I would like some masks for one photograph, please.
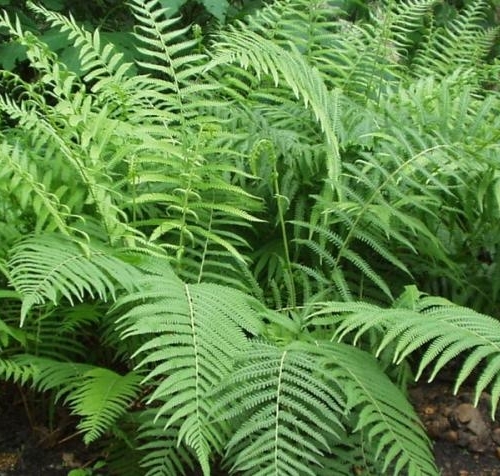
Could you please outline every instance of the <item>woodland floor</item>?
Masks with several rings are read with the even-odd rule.
[[[423,385],[411,390],[411,397],[434,443],[435,455],[443,476],[500,476],[500,422],[490,422],[488,395],[483,396],[476,410],[472,405],[472,392],[466,389],[457,396],[451,394],[449,382],[439,384]],[[59,423],[52,431],[38,421],[37,416],[17,387],[5,386],[0,391],[2,396],[0,400],[0,476],[66,476],[71,469],[92,466],[99,457],[98,453],[87,450],[75,437],[72,420],[63,410],[53,418]],[[106,472],[100,471],[92,474],[106,476]],[[43,405],[43,401],[37,403]]]

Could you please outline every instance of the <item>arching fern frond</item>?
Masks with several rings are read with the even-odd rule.
[[[454,391],[456,392],[465,380],[474,372],[478,372],[475,388],[475,398],[476,404],[482,392],[488,387],[492,396],[492,417],[494,417],[500,396],[500,373],[498,369],[500,365],[500,324],[496,319],[459,306],[454,306],[442,299],[424,297],[412,291],[414,287],[409,287],[405,292],[405,296],[414,296],[410,301],[411,308],[408,304],[394,309],[385,309],[374,306],[368,308],[357,303],[338,305],[338,311],[341,315],[341,320],[337,327],[336,334],[341,340],[354,333],[356,340],[371,329],[379,333],[380,339],[377,354],[389,347],[395,363],[400,363],[416,351],[425,349],[421,358],[416,378],[420,378],[426,369],[430,368],[429,380],[433,379],[442,368],[460,355],[464,355],[464,361],[457,376]],[[329,308],[333,313],[336,306]],[[339,316],[333,319],[338,322]]]
[[[92,92],[101,92],[101,99],[115,102],[121,102],[122,108],[126,111],[126,97],[130,95],[133,82],[127,80],[133,78],[132,69],[132,64],[123,61],[123,54],[116,51],[112,44],[102,44],[98,29],[92,34],[79,25],[73,18],[48,10],[42,6],[28,2],[29,8],[46,19],[52,26],[67,34],[69,40],[73,43],[79,53],[80,67],[84,75],[84,80],[92,84]]]
[[[0,373],[5,379],[32,385],[37,391],[54,391],[56,400],[63,400],[71,409],[74,414],[80,417],[80,421],[77,426],[84,434],[84,443],[90,443],[98,438],[114,424],[118,418],[126,413],[129,405],[137,395],[139,387],[140,376],[132,372],[122,376],[108,369],[91,365],[72,362],[62,362],[48,358],[25,354],[14,355],[10,360],[1,360],[0,365]]]
[[[389,378],[382,370],[375,359],[364,352],[352,346],[336,343],[319,342],[307,348],[310,353],[322,356],[319,362],[332,373],[328,377],[335,380],[345,393],[348,408],[354,410],[351,422],[355,431],[362,431],[364,439],[372,448],[375,460],[381,460],[381,474],[404,474],[409,476],[436,475],[437,471],[430,447],[430,442],[416,413],[399,388],[391,382]]]
[[[55,305],[62,298],[67,298],[71,304],[76,299],[82,301],[86,296],[97,297],[105,301],[111,296],[114,300],[117,295],[117,290],[123,288],[132,291],[141,275],[134,267],[113,256],[110,249],[88,246],[57,235],[43,235],[27,238],[12,248],[13,255],[8,262],[12,284],[24,299],[21,310],[21,326],[32,306],[51,300]]]
[[[101,436],[123,415],[128,411],[129,406],[139,393],[141,376],[133,372],[121,375],[107,368],[95,367],[85,372],[79,385],[66,396],[65,401],[75,414],[82,418],[76,427],[84,433],[83,441],[87,444],[96,440]]]

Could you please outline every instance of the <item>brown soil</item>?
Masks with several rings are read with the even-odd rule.
[[[457,396],[452,396],[449,383],[433,385],[420,385],[411,391],[411,398],[434,444],[434,450],[438,466],[442,472],[442,476],[500,476],[500,423],[491,421],[488,394],[482,396],[477,409],[473,406],[473,392],[465,389]],[[57,425],[54,429],[49,429],[49,425],[40,421],[41,416],[34,413],[17,387],[2,386],[0,390],[2,394],[0,401],[0,476],[66,476],[71,469],[80,468],[89,468],[99,459],[99,455],[85,447],[74,433],[74,423],[64,411],[56,415]],[[96,476],[107,476],[105,471],[91,473]]]
[[[411,398],[433,443],[436,460],[443,476],[500,476],[500,422],[498,422],[500,415],[498,410],[494,422],[491,418],[491,400],[488,394],[482,393],[477,406],[474,406],[474,392],[470,389],[462,389],[457,395],[453,395],[451,389],[453,384],[446,382],[441,384],[426,384],[420,385],[411,391]]]

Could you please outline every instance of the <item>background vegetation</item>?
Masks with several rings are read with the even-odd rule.
[[[276,2],[266,7],[254,2],[175,2],[144,1],[96,2],[95,9],[68,11],[70,2],[54,1],[22,5],[4,0],[0,29],[11,56],[3,55],[0,107],[0,377],[43,392],[48,411],[62,401],[77,417],[84,442],[102,444],[108,474],[201,474],[294,475],[371,474],[437,475],[428,440],[405,394],[412,378],[432,378],[451,361],[459,360],[456,389],[471,376],[477,392],[491,391],[493,415],[500,397],[498,297],[499,290],[500,130],[498,3],[480,0],[458,3],[418,0],[371,2],[296,0]]]

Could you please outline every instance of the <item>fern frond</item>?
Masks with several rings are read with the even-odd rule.
[[[123,330],[124,337],[147,336],[148,340],[135,352],[140,358],[139,368],[144,368],[148,372],[144,382],[148,382],[154,389],[148,401],[161,403],[156,413],[158,419],[163,415],[169,415],[166,428],[179,423],[178,439],[194,450],[205,475],[209,474],[209,459],[213,450],[220,451],[225,442],[227,429],[224,423],[210,424],[211,393],[223,376],[230,372],[232,356],[249,345],[244,333],[257,334],[262,326],[258,311],[263,309],[257,302],[240,292],[229,288],[210,284],[185,284],[172,274],[159,276],[152,276],[141,282],[141,291],[127,296],[119,301],[118,308],[134,306],[117,321]]]
[[[37,390],[42,392],[50,390],[55,391],[56,401],[64,398],[64,403],[68,403],[73,413],[81,418],[77,427],[84,433],[84,442],[89,443],[96,440],[116,422],[118,418],[126,413],[128,407],[137,395],[139,387],[140,376],[132,372],[122,376],[108,369],[86,364],[70,362],[62,362],[48,358],[25,354],[13,356],[10,360],[2,360],[0,364],[0,372],[3,378],[31,385]]]
[[[232,466],[231,471],[239,471],[246,475],[264,476],[274,474],[290,475],[307,474],[312,476],[316,474],[314,467],[319,464],[318,457],[328,451],[331,443],[338,440],[342,427],[340,416],[344,404],[340,391],[333,382],[325,383],[317,371],[317,363],[311,356],[292,348],[281,349],[271,344],[253,343],[218,390],[214,411],[219,419],[237,418],[241,425],[231,438],[227,447],[229,460]]]
[[[84,433],[83,441],[87,444],[93,442],[101,436],[123,415],[127,412],[130,405],[139,392],[141,376],[133,372],[124,375],[120,375],[106,368],[96,367],[85,372],[79,385],[66,396],[65,400],[75,414],[82,418],[76,427]]]
[[[482,24],[488,7],[486,1],[478,0],[467,4],[459,13],[456,18],[442,26],[429,31],[426,40],[416,54],[412,70],[417,76],[433,75],[444,76],[449,75],[456,69],[462,68],[461,83],[477,85],[477,79],[487,67],[483,62],[492,47],[498,33],[498,29],[485,29]]]
[[[9,184],[9,195],[14,196],[13,201],[17,201],[22,210],[28,208],[28,203],[36,214],[35,232],[39,233],[43,231],[51,232],[56,230],[68,236],[73,229],[69,226],[70,211],[60,198],[68,189],[58,189],[59,196],[47,190],[45,184],[39,178],[39,172],[31,157],[17,144],[13,146],[4,141],[0,146],[0,163],[1,167],[0,180],[4,181]]]
[[[398,53],[401,58],[408,58],[411,53],[410,49],[416,46],[412,40],[413,34],[424,28],[428,17],[432,15],[432,7],[437,4],[439,0],[407,0],[409,1],[395,3],[389,1],[376,13],[380,13],[380,17],[374,19],[382,31],[382,36],[386,35],[386,40],[389,45],[398,49]]]
[[[335,380],[344,390],[348,408],[356,410],[353,423],[354,431],[363,431],[363,436],[373,449],[375,460],[381,460],[381,474],[404,474],[409,476],[426,475],[436,476],[438,473],[430,447],[430,442],[416,413],[400,389],[391,382],[389,378],[382,370],[375,359],[364,352],[352,346],[336,343],[319,342],[310,346],[309,353],[323,356],[320,361],[332,373],[329,377]]]
[[[156,410],[152,409],[147,409],[141,413],[141,419],[144,423],[140,427],[138,431],[138,438],[139,442],[146,441],[138,448],[146,453],[141,462],[141,466],[146,471],[145,476],[169,476],[175,474],[186,475],[186,468],[193,469],[195,463],[191,452],[187,450],[183,444],[178,445],[178,439],[179,423],[171,425],[168,424],[169,416],[163,415],[156,418]]]
[[[84,74],[85,81],[93,84],[92,89],[96,93],[106,88],[111,97],[119,97],[122,101],[127,94],[127,83],[126,79],[130,77],[132,65],[123,61],[123,54],[116,52],[115,48],[110,44],[101,45],[100,31],[95,30],[93,34],[89,33],[76,22],[73,17],[64,15],[51,11],[40,5],[28,2],[29,8],[46,19],[52,26],[67,34],[69,39],[79,51],[80,67]]]
[[[74,299],[82,301],[87,295],[105,300],[110,296],[115,300],[119,287],[132,291],[141,275],[136,269],[112,255],[110,250],[88,247],[84,243],[80,246],[72,240],[55,235],[43,235],[27,238],[13,247],[13,255],[8,262],[12,283],[23,299],[21,311],[21,325],[23,324],[29,311],[34,305],[41,304],[47,300],[57,304],[62,297],[67,298],[71,304]]]
[[[390,350],[395,364],[400,363],[416,351],[425,349],[421,358],[416,378],[420,378],[426,369],[430,369],[429,380],[432,380],[443,367],[461,355],[466,356],[456,379],[454,391],[457,392],[462,383],[474,372],[478,372],[475,388],[475,400],[477,404],[481,393],[489,387],[492,395],[492,417],[494,417],[500,395],[500,374],[497,369],[500,364],[500,338],[500,325],[497,320],[464,307],[454,306],[435,298],[417,297],[414,303],[414,309],[384,309],[373,306],[369,310],[354,303],[351,312],[345,304],[339,307],[342,317],[335,334],[340,338],[344,338],[354,331],[356,340],[372,328],[380,333],[380,343],[377,350],[377,355],[390,346]]]
[[[297,49],[290,46],[291,50],[284,49],[264,37],[260,37],[253,32],[233,29],[230,33],[225,33],[217,43],[218,55],[214,61],[218,63],[238,62],[245,68],[251,68],[255,70],[258,77],[270,75],[276,87],[283,80],[291,89],[296,97],[302,99],[306,107],[310,106],[325,136],[325,144],[328,150],[326,159],[328,175],[333,183],[337,183],[341,169],[338,143],[336,135],[336,124],[337,114],[335,96],[335,92],[328,90],[319,72],[304,60]]]

